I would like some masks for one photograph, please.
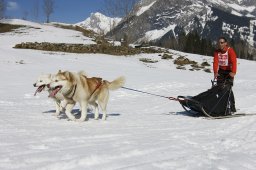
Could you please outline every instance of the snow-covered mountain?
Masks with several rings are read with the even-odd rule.
[[[80,26],[87,29],[91,30],[99,34],[106,34],[108,32],[118,24],[121,20],[121,18],[114,18],[108,17],[98,12],[96,13],[91,13],[91,16],[84,21],[80,22],[74,25]]]
[[[112,33],[119,39],[128,34],[130,42],[146,41],[161,42],[167,41],[173,38],[177,38],[182,33],[188,33],[196,30],[200,35],[201,37],[216,40],[221,35],[225,35],[235,41],[242,40],[248,42],[250,47],[256,47],[256,0],[196,0],[198,1],[190,0],[142,0],[137,4],[127,20],[122,20]]]

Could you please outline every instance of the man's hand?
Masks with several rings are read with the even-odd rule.
[[[234,78],[234,77],[236,74],[237,73],[230,72],[229,75],[230,77]]]
[[[220,75],[218,73],[214,73],[214,79],[218,79],[216,78]]]

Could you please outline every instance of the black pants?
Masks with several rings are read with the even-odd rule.
[[[228,83],[232,86],[233,86],[234,80],[234,78],[230,76],[229,77],[229,73],[232,71],[228,70],[225,70],[219,69],[218,74],[219,74],[217,78],[217,84]],[[236,112],[235,101],[234,94],[231,88],[230,97],[230,106],[231,112]]]

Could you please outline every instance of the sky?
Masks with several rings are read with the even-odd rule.
[[[55,22],[71,23],[71,24],[83,21],[84,20],[89,17],[91,13],[104,11],[104,4],[105,0],[54,0],[54,12],[50,17],[50,21]],[[42,22],[45,22],[46,20],[45,14],[43,12],[43,0],[5,0],[7,6],[5,15],[9,18],[15,18],[24,19]],[[38,1],[39,5],[39,16],[37,19],[35,16],[34,12],[33,12]]]

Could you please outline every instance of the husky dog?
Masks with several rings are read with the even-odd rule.
[[[99,114],[98,103],[102,110],[103,114],[102,119],[105,120],[107,115],[106,110],[107,105],[109,97],[109,90],[115,90],[122,87],[125,82],[125,77],[120,77],[111,82],[106,80],[102,80],[102,78],[96,77],[89,78],[86,76],[79,73],[74,73],[67,71],[63,72],[59,71],[53,78],[53,80],[50,84],[50,87],[52,90],[51,96],[55,96],[60,91],[67,103],[66,110],[65,112],[68,118],[71,120],[85,121],[87,117],[87,108],[88,104],[92,105],[95,109],[94,118],[97,119],[99,118]],[[81,109],[81,115],[80,119],[76,119],[74,115],[71,112],[77,101],[80,105]]]
[[[36,96],[36,94],[41,92],[44,91],[48,91],[49,95],[49,97],[50,97],[55,101],[56,111],[54,115],[55,116],[59,116],[60,113],[66,105],[63,95],[60,93],[56,93],[54,96],[50,94],[52,94],[52,90],[48,87],[51,87],[49,86],[52,81],[52,79],[53,75],[49,74],[43,74],[45,75],[40,75],[37,80],[36,83],[33,84],[34,87],[38,87],[36,91],[35,92],[34,96]]]

